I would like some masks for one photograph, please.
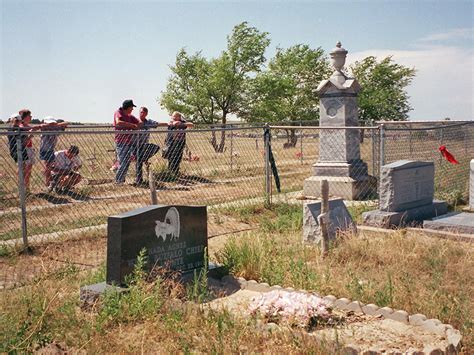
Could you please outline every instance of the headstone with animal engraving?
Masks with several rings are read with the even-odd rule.
[[[154,205],[141,208],[108,218],[108,232],[107,265],[106,277],[107,283],[123,284],[126,276],[132,272],[138,255],[142,249],[146,249],[149,267],[158,266],[164,266],[182,272],[190,271],[203,267],[207,245],[207,213],[206,206],[172,206]]]
[[[106,266],[106,282],[81,288],[81,300],[85,302],[93,301],[101,293],[111,285],[124,286],[127,277],[133,270],[139,254],[141,250],[145,248],[148,261],[147,266],[149,270],[155,266],[161,266],[185,273],[201,270],[207,257],[207,211],[206,206],[152,205],[117,215],[108,217],[107,261]]]

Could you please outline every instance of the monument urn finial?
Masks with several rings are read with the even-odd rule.
[[[340,72],[341,70],[344,66],[346,58],[348,51],[342,47],[342,46],[340,41],[338,41],[335,48],[330,52],[331,62],[336,71]]]

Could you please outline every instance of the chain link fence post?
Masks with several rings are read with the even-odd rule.
[[[439,146],[441,146],[443,145],[444,137],[444,132],[443,128],[440,129],[439,138]],[[443,158],[442,154],[439,154],[439,162],[441,166],[443,163]]]
[[[26,198],[26,191],[24,183],[24,177],[23,164],[24,166],[23,157],[23,151],[22,142],[21,131],[19,131],[15,138],[16,140],[17,155],[18,169],[18,185],[20,201],[21,217],[21,227],[23,244],[25,249],[29,248],[28,244],[27,229],[27,221]]]
[[[380,127],[380,169],[381,169],[384,164],[385,166],[385,128],[384,124],[381,124]]]
[[[377,175],[376,170],[376,163],[377,165],[376,158],[376,151],[375,130],[373,129],[371,129],[371,133],[372,157],[372,175]]]
[[[411,124],[408,126],[409,130],[409,144],[410,156],[414,155],[413,154],[413,150],[412,135],[412,124]]]
[[[378,186],[380,186],[380,180],[381,170],[383,166],[384,164],[385,166],[385,128],[384,124],[381,124],[380,127],[379,135],[380,139],[380,144],[379,155],[380,153],[379,162],[379,170],[378,175],[379,181]],[[379,200],[379,208],[380,206],[380,198]]]
[[[271,182],[270,159],[270,133],[271,135],[270,129],[268,124],[266,124],[264,128],[264,142],[265,176],[265,200],[266,204],[270,204],[271,202]]]
[[[231,130],[230,135],[230,171],[233,172],[233,155],[234,157],[233,148],[233,138],[234,132],[235,131]],[[230,127],[233,128],[232,124]]]
[[[300,161],[302,165],[303,163],[303,131],[304,133],[303,129],[300,129]],[[300,127],[302,127],[302,121],[300,121]]]

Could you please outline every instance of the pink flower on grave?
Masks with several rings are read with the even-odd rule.
[[[273,321],[277,318],[282,322],[292,326],[305,327],[309,325],[312,318],[319,318],[323,320],[329,319],[330,315],[330,306],[321,298],[314,295],[294,292],[280,291],[273,291],[261,294],[253,299],[249,307],[250,314],[257,314]]]

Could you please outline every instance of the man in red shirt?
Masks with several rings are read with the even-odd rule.
[[[130,164],[131,156],[134,150],[136,142],[136,135],[129,132],[118,133],[116,132],[115,139],[117,158],[119,163],[119,167],[116,173],[115,183],[120,184],[125,182],[126,175]],[[132,115],[133,108],[136,107],[132,100],[125,100],[122,105],[114,114],[114,126],[116,131],[129,131],[140,129],[140,121]]]

